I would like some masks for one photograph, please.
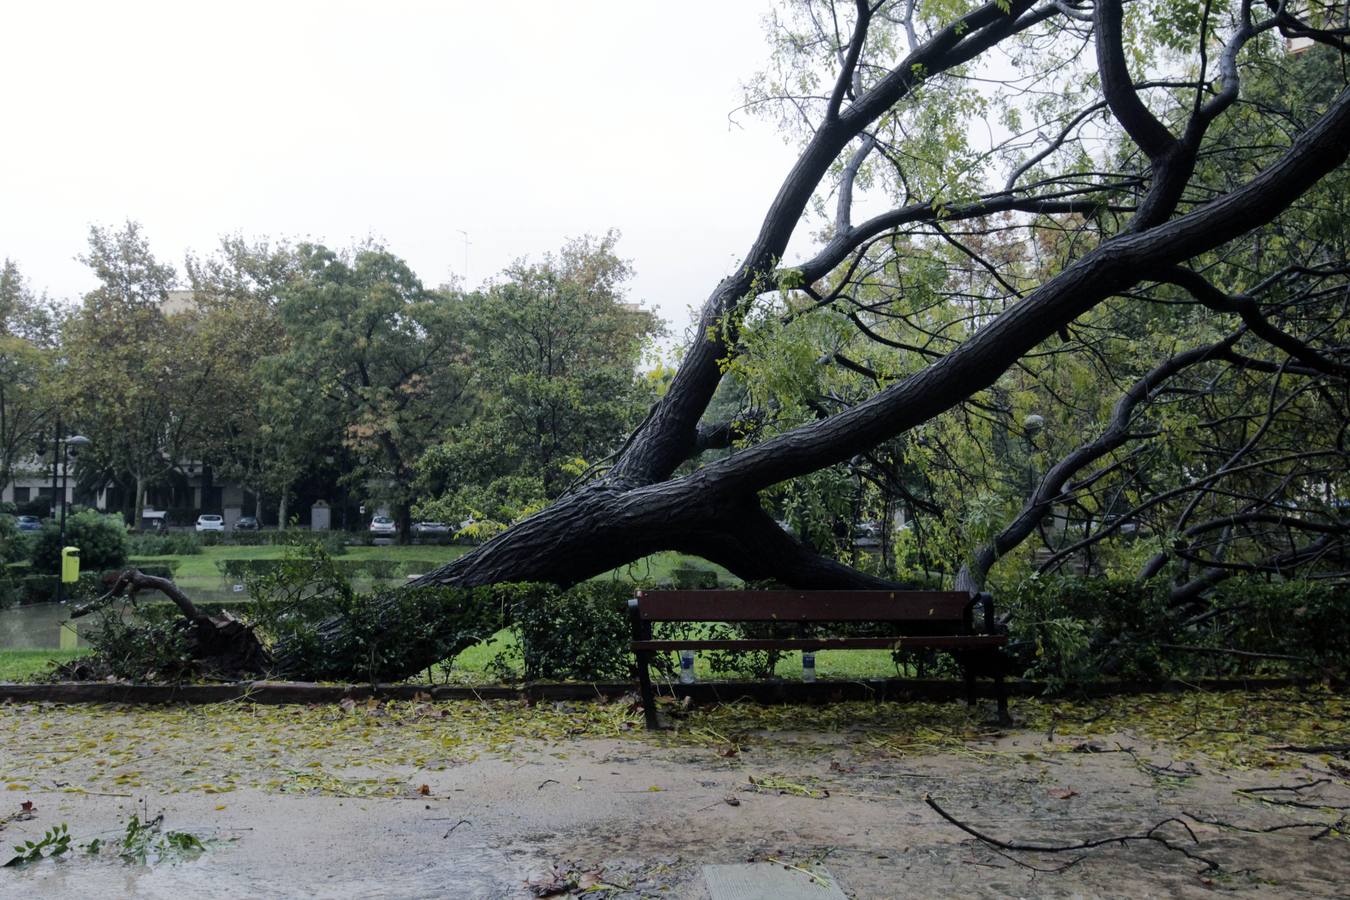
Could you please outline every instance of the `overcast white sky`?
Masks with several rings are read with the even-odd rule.
[[[468,232],[468,282],[474,287],[517,257],[555,249],[569,236],[621,229],[620,252],[635,263],[632,297],[658,307],[676,328],[743,253],[793,156],[765,122],[738,116],[743,128],[729,127],[726,114],[740,103],[741,87],[766,57],[760,24],[768,0],[670,2],[399,2],[48,2],[0,7],[5,136],[0,141],[0,257],[14,258],[35,288],[73,299],[93,286],[92,277],[73,257],[83,251],[89,225],[141,221],[157,255],[180,268],[184,250],[209,251],[222,233],[313,238],[340,246],[369,235],[382,239],[431,285],[464,274],[464,231]]]

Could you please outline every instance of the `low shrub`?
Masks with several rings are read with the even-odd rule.
[[[172,580],[181,564],[180,560],[163,560],[159,559],[149,560],[140,560],[134,558],[129,558],[125,567],[117,569],[105,570],[103,578],[109,581],[126,568],[134,567],[142,573],[149,576],[164,578]]]
[[[1237,578],[1221,582],[1210,597],[1211,611],[1199,622],[1193,611],[1182,617],[1168,606],[1170,583],[1162,578],[1146,582],[1077,577],[1030,578],[997,594],[999,611],[1009,616],[1014,651],[1019,651],[1026,677],[1045,682],[1051,692],[1067,691],[1108,677],[1156,682],[1168,677],[1227,676],[1241,674],[1344,674],[1350,670],[1350,626],[1344,591],[1331,584],[1302,581],[1276,582]],[[1261,660],[1205,650],[1284,654],[1298,659]]]
[[[213,533],[218,544],[228,544],[240,546],[257,546],[294,545],[316,543],[320,543],[331,556],[344,554],[349,541],[356,541],[357,536],[349,535],[344,532],[314,532],[297,529],[281,530],[239,531],[230,532],[223,535]]]
[[[193,532],[172,532],[165,534],[157,534],[147,533],[131,535],[129,539],[129,556],[139,556],[197,555],[202,553],[202,543]]]
[[[1050,691],[1059,692],[1095,681],[1104,675],[1149,681],[1159,680],[1169,674],[1158,644],[1168,642],[1172,625],[1166,607],[1166,584],[1159,580],[1143,583],[1127,580],[1073,577],[1031,578],[996,594],[996,610],[1010,617],[1012,639],[1020,645],[1025,677],[1044,682]]]
[[[517,584],[496,586],[509,615],[512,629],[518,638],[517,652],[526,680],[603,680],[629,677],[635,664],[629,646],[631,632],[626,605],[634,593],[634,585],[622,582],[584,582],[564,591],[547,584]]]
[[[1279,653],[1305,658],[1304,669],[1343,677],[1350,673],[1350,596],[1343,587],[1326,582],[1297,581],[1265,582],[1255,579],[1234,579],[1220,584],[1210,600],[1216,614],[1193,638],[1246,651]]]
[[[14,505],[14,515],[29,515],[44,518],[52,515],[53,509],[52,498],[45,496],[38,496],[24,503],[18,503]]]
[[[28,534],[19,530],[16,519],[6,514],[0,514],[0,565],[28,560],[31,556],[32,550],[32,540]]]
[[[97,570],[121,567],[129,555],[130,544],[126,530],[118,516],[101,514],[94,511],[84,511],[66,518],[64,545],[80,547],[81,568],[85,570]],[[47,521],[34,541],[31,561],[35,571],[55,572],[63,544],[57,522]]]
[[[714,570],[686,563],[683,563],[672,568],[671,572],[672,586],[677,590],[711,590],[719,587],[719,580],[718,573]]]
[[[237,618],[251,620],[254,616],[255,604],[249,599],[239,601],[198,601],[194,603],[197,609],[205,615],[215,617],[227,613]],[[169,622],[182,618],[181,612],[175,604],[166,599],[140,603],[136,610],[137,616],[147,622]]]
[[[149,619],[138,617],[125,617],[117,610],[108,610],[99,616],[94,627],[81,633],[92,649],[92,659],[83,661],[101,677],[107,675],[136,682],[149,681],[182,681],[195,674],[195,666],[189,648],[186,631],[188,622],[180,616]]]
[[[329,563],[333,570],[348,579],[364,577],[379,580],[385,580],[430,572],[441,564],[436,561],[412,559],[330,559]],[[283,558],[256,559],[252,558],[228,558],[216,560],[216,565],[225,580],[235,583],[244,583],[263,575],[269,575],[287,568],[288,562]]]
[[[18,604],[23,601],[19,581],[4,569],[0,569],[0,610]]]

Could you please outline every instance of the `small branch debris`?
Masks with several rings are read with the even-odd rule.
[[[1055,853],[1088,850],[1114,844],[1123,845],[1128,843],[1148,841],[1159,844],[1172,851],[1180,853],[1193,861],[1203,863],[1205,872],[1218,871],[1219,865],[1215,860],[1205,857],[1171,841],[1157,833],[1166,825],[1175,823],[1185,830],[1192,843],[1198,845],[1199,841],[1192,829],[1181,819],[1173,817],[1162,820],[1145,831],[1137,834],[1121,835],[1060,845],[1038,844],[1028,844],[1004,841],[985,834],[962,822],[943,809],[929,794],[924,794],[922,800],[946,821],[979,840],[1000,850],[1016,852]],[[1007,857],[1016,862],[1021,862],[1012,857]],[[1063,871],[1066,867],[1054,871]]]

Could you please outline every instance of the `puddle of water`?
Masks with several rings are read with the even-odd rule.
[[[86,645],[80,638],[80,630],[89,627],[90,620],[70,621],[70,604],[42,603],[0,609],[0,649],[72,649]]]
[[[287,867],[267,858],[251,862],[227,852],[214,856],[211,852],[194,861],[150,866],[128,865],[112,860],[93,860],[74,855],[68,859],[44,862],[11,872],[17,895],[47,898],[132,897],[150,900],[208,900],[241,898],[397,898],[420,897],[497,898],[522,896],[526,869],[484,848],[476,848],[467,853],[443,853],[415,860],[382,859],[375,853],[333,871],[320,872],[309,866]]]

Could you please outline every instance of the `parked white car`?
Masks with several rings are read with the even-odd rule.
[[[397,531],[397,525],[391,517],[382,515],[373,516],[369,529],[372,534],[385,535],[394,535]]]
[[[205,514],[199,516],[194,527],[196,532],[225,532],[225,526],[223,517],[219,515]]]

